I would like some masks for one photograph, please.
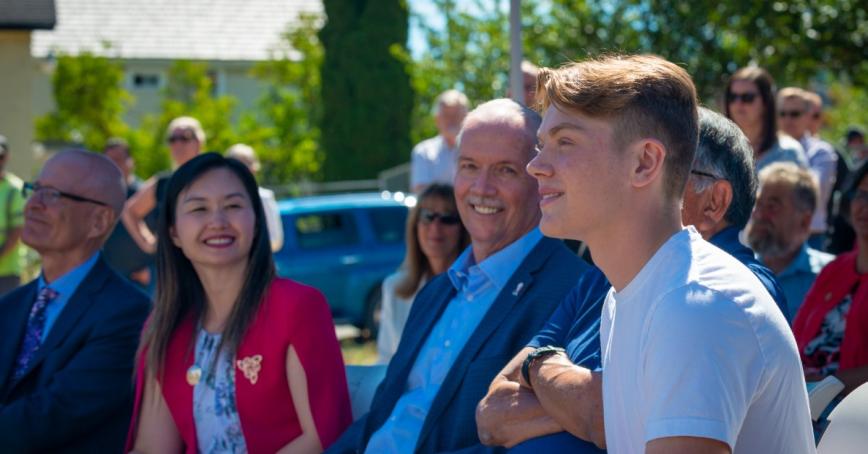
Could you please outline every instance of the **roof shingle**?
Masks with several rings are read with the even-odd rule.
[[[57,0],[57,25],[53,31],[34,31],[31,48],[34,57],[45,57],[52,53],[78,54],[85,51],[125,59],[180,59],[203,60],[257,61],[269,59],[269,51],[279,46],[281,33],[303,12],[322,13],[321,0]],[[107,49],[103,43],[111,44]]]

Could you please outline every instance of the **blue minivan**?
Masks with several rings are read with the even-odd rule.
[[[409,207],[415,205],[415,198],[398,193],[383,192],[304,197],[280,201],[278,205],[284,229],[284,246],[274,255],[278,274],[317,288],[326,296],[336,323],[351,323],[371,335],[375,334],[378,325],[381,284],[384,278],[396,270],[402,261],[405,253],[405,225]]]

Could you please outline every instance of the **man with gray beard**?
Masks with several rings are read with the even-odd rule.
[[[789,319],[793,320],[804,299],[805,295],[821,270],[835,256],[810,248],[806,243],[811,231],[811,220],[817,204],[819,190],[817,182],[809,170],[801,168],[791,163],[776,163],[763,169],[760,173],[760,189],[747,233],[749,244],[761,261],[773,271],[785,294],[789,311]]]

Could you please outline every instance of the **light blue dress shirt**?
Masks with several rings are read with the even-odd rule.
[[[97,252],[87,260],[60,277],[50,284],[45,281],[44,274],[39,274],[38,283],[37,294],[47,286],[57,292],[58,296],[47,305],[45,309],[45,324],[42,333],[42,342],[44,342],[53,325],[75,291],[97,262],[100,253]]]
[[[805,296],[823,267],[834,259],[834,255],[813,249],[803,244],[798,254],[790,264],[776,277],[786,297],[789,311],[790,320],[795,320],[796,313],[804,301]]]
[[[459,354],[499,294],[504,288],[520,264],[542,238],[541,232],[537,227],[516,241],[476,265],[471,247],[465,250],[448,270],[447,275],[457,292],[436,323],[421,349],[408,377],[406,390],[395,406],[389,419],[372,436],[367,444],[366,453],[406,453],[414,450],[429,410],[444,380]]]

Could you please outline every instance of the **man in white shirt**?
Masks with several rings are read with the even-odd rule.
[[[452,184],[456,167],[456,142],[464,118],[467,114],[469,103],[466,95],[456,90],[447,90],[438,97],[435,110],[435,121],[438,131],[438,136],[422,141],[413,148],[411,155],[411,168],[410,185],[413,192],[419,194],[428,184],[437,183]]]
[[[798,87],[786,87],[779,91],[777,97],[777,106],[780,129],[799,141],[805,151],[810,171],[815,175],[819,184],[818,198],[811,222],[810,228],[811,234],[810,243],[813,248],[822,250],[827,228],[827,206],[836,182],[837,170],[837,156],[832,145],[824,141],[812,133],[813,116],[819,114],[811,99],[812,94]]]
[[[278,252],[283,247],[283,226],[274,192],[271,190],[260,186],[258,191],[263,205],[272,252]],[[253,148],[248,145],[239,143],[231,146],[226,152],[226,156],[237,160],[245,164],[251,172],[255,175],[259,172],[261,165],[259,160]]]
[[[756,452],[798,453],[815,451],[806,390],[796,343],[782,313],[754,275],[733,257],[703,240],[693,228],[681,226],[681,203],[698,138],[696,93],[689,75],[680,67],[654,56],[613,57],[575,63],[555,70],[541,69],[538,93],[545,113],[539,132],[540,151],[527,170],[539,180],[542,213],[541,228],[545,235],[586,241],[597,264],[614,287],[606,297],[601,322],[602,372],[594,372],[571,363],[565,355],[549,350],[529,362],[521,386],[558,391],[536,393],[544,410],[565,430],[617,453]],[[561,405],[567,399],[575,405]]]

